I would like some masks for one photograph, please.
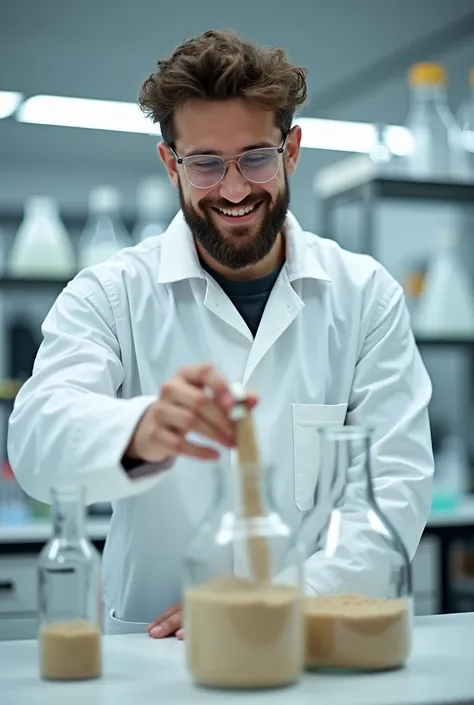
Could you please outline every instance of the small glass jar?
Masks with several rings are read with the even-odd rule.
[[[99,677],[101,673],[101,599],[100,558],[98,552],[86,536],[85,523],[84,492],[79,488],[72,486],[52,489],[52,536],[41,551],[38,562],[40,672],[43,678],[54,680],[79,680]]]
[[[371,433],[366,428],[346,426],[347,427],[318,429],[320,466],[322,475],[315,508],[328,502],[332,503],[329,521],[319,548],[318,573],[322,583],[339,585],[328,594],[306,597],[305,604],[306,668],[372,671],[400,667],[406,662],[411,650],[413,611],[411,569],[408,553],[397,531],[381,510],[375,497],[370,465]]]
[[[215,496],[211,509],[190,545],[185,559],[184,621],[187,662],[191,674],[198,683],[207,687],[237,689],[270,688],[289,685],[297,680],[304,667],[304,651],[302,605],[302,554],[289,527],[283,523],[271,500],[271,471],[254,468],[229,468],[215,464]]]

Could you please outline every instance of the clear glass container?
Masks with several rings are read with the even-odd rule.
[[[188,669],[199,684],[210,687],[237,689],[270,688],[289,685],[298,679],[304,666],[303,620],[302,615],[302,554],[295,536],[279,515],[272,500],[271,485],[272,471],[267,468],[262,472],[257,467],[225,467],[215,464],[215,496],[209,512],[188,549],[184,573],[184,625]]]
[[[41,552],[38,561],[40,671],[43,678],[58,680],[78,680],[98,677],[101,673],[101,598],[100,559],[98,552],[85,535],[85,522],[84,495],[82,489],[75,487],[60,487],[52,491],[52,536]]]
[[[150,176],[140,181],[137,188],[137,211],[138,217],[136,225],[132,233],[132,240],[137,243],[142,241],[149,237],[162,234],[166,229],[170,219],[169,217],[174,204],[173,195],[171,192],[171,188],[167,179],[159,176]]]
[[[464,147],[468,153],[469,169],[470,179],[474,178],[474,67],[469,70],[469,84],[470,88],[468,97],[462,104],[459,109],[457,115],[458,122],[462,131],[462,142]]]
[[[468,174],[468,164],[467,153],[463,146],[461,130],[449,108],[446,92],[447,75],[444,66],[433,63],[422,63],[411,66],[409,74],[410,92],[410,107],[406,125],[414,139],[414,150],[404,159],[409,174],[417,178],[448,179],[465,178]]]
[[[315,430],[319,435],[319,456],[322,462],[316,507],[332,507],[323,537],[319,545],[318,576],[319,584],[336,585],[329,593],[305,598],[306,668],[374,671],[402,666],[410,655],[412,636],[412,585],[410,560],[406,549],[395,528],[383,513],[376,499],[371,473],[371,432],[364,428],[347,426]]]
[[[119,192],[113,186],[99,186],[92,190],[89,197],[89,218],[83,231],[80,236],[78,244],[79,269],[102,263],[122,249],[132,244],[121,216],[121,200]]]
[[[16,234],[7,262],[7,271],[13,277],[38,278],[42,277],[61,278],[68,278],[74,275],[76,270],[76,261],[74,247],[60,216],[59,205],[55,199],[44,196],[34,196],[26,200],[23,219]]]

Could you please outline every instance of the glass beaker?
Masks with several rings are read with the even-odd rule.
[[[411,569],[409,555],[396,529],[382,511],[376,500],[371,472],[371,433],[367,428],[346,426],[341,428],[318,428],[322,471],[318,487],[317,504],[330,503],[332,507],[328,524],[323,534],[318,553],[318,575],[322,583],[339,586],[324,595],[313,596],[305,598],[306,667],[352,670],[378,670],[398,667],[404,664],[410,654],[413,611]]]
[[[101,599],[100,558],[98,552],[86,536],[85,525],[84,492],[79,488],[72,486],[52,489],[52,535],[40,554],[38,562],[40,671],[43,678],[58,680],[72,680],[98,677],[101,673]]]
[[[189,547],[185,562],[184,618],[188,667],[196,682],[209,687],[237,689],[268,688],[289,685],[297,680],[304,667],[304,651],[302,605],[302,554],[291,530],[281,519],[272,501],[270,469],[234,466],[230,468],[215,464],[215,496],[212,507]]]

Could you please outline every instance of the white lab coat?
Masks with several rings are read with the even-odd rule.
[[[285,521],[299,534],[306,548],[305,581],[307,592],[326,593],[342,589],[375,593],[386,572],[386,560],[377,545],[372,544],[351,505],[351,488],[342,507],[341,539],[347,547],[347,559],[330,562],[319,548],[328,523],[331,498],[313,508],[319,474],[314,427],[326,424],[362,424],[374,428],[373,471],[377,499],[413,557],[429,513],[433,464],[427,410],[432,388],[413,339],[401,287],[372,257],[346,252],[333,242],[303,231],[290,213],[286,230],[287,259],[268,301],[255,340],[231,301],[200,265],[189,230],[179,213],[164,234],[127,249],[100,265],[82,271],[62,292],[43,324],[43,340],[31,379],[20,389],[10,421],[8,451],[13,470],[27,494],[47,502],[52,483],[68,479],[85,486],[88,502],[112,501],[114,510],[103,559],[105,609],[113,612],[108,631],[123,632],[145,629],[145,624],[181,598],[182,556],[212,498],[211,469],[201,462],[178,459],[172,469],[149,468],[154,474],[133,481],[124,472],[120,460],[139,419],[156,397],[161,385],[183,365],[211,361],[230,381],[241,381],[262,398],[255,414],[262,457],[276,468],[274,492]]]

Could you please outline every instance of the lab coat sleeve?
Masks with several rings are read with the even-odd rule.
[[[372,471],[374,492],[378,505],[398,533],[411,560],[415,553],[430,511],[432,479],[434,468],[427,408],[431,395],[431,384],[415,343],[401,287],[383,269],[380,274],[384,287],[379,286],[366,334],[362,342],[351,389],[346,424],[367,426],[373,429],[372,454]],[[331,558],[325,550],[328,526],[319,538],[315,552],[305,561],[305,592],[321,594],[355,592],[375,596],[386,596],[393,558],[377,532],[372,530],[367,519],[367,507],[361,468],[350,468],[348,481],[339,507],[340,515],[338,549]]]
[[[110,501],[142,492],[158,483],[162,475],[156,473],[165,466],[149,466],[150,475],[132,480],[121,465],[121,460],[138,422],[155,397],[143,396],[127,399],[119,398],[124,376],[119,345],[115,332],[114,317],[108,298],[99,280],[85,269],[61,294],[42,325],[43,340],[36,359],[32,376],[22,387],[17,397],[9,423],[8,456],[16,478],[26,493],[43,502],[50,502],[50,488],[55,484],[74,483],[84,487],[87,503]]]

